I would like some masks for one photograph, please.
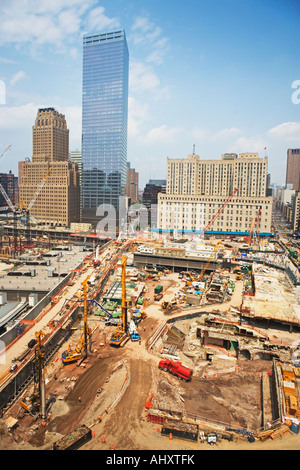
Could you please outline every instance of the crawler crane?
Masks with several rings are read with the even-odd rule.
[[[64,365],[66,365],[77,361],[86,358],[88,353],[88,340],[91,335],[91,329],[87,325],[87,287],[89,276],[82,283],[84,290],[84,325],[83,332],[80,339],[78,343],[73,351],[69,351],[67,350],[62,353],[62,361]]]
[[[126,275],[126,263],[127,259],[126,256],[123,256],[122,261],[122,314],[120,318],[119,324],[118,324],[116,329],[110,339],[110,345],[115,346],[120,346],[128,337],[127,309],[126,292],[126,285],[125,281]]]
[[[44,362],[45,352],[44,348],[41,343],[41,337],[46,335],[41,330],[35,333],[37,341],[35,352],[35,366],[37,366],[37,377],[35,373],[35,387],[34,391],[32,395],[28,397],[23,399],[20,404],[23,409],[31,414],[35,414],[39,411],[40,415],[44,420],[46,417],[47,409],[46,405],[45,378],[45,371]]]

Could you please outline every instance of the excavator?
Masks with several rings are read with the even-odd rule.
[[[122,305],[121,303],[122,310],[122,314],[120,317],[120,319],[115,331],[111,337],[109,344],[112,346],[117,346],[117,347],[121,346],[124,341],[129,338],[128,331],[127,312],[126,289],[125,279],[126,273],[126,263],[127,259],[126,256],[123,256],[122,261]]]
[[[74,350],[70,351],[67,350],[62,353],[62,361],[64,365],[68,365],[69,364],[77,361],[83,358],[84,343],[85,337],[85,333],[83,332],[79,341],[76,346]],[[89,338],[91,334],[91,329],[87,327],[87,334]]]

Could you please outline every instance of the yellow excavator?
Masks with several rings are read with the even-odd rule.
[[[122,310],[122,314],[116,329],[110,339],[110,346],[120,346],[125,340],[129,338],[128,331],[127,312],[126,289],[126,282],[125,284],[126,276],[126,263],[127,259],[126,256],[123,256],[122,261],[122,305],[121,303]]]

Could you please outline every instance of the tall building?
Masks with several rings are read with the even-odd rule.
[[[100,218],[96,216],[97,207],[102,204],[110,204],[119,209],[119,195],[126,196],[127,156],[127,134],[129,57],[125,31],[120,30],[111,33],[84,35],[83,40],[83,78],[82,121],[82,221],[96,224]]]
[[[167,189],[165,194],[158,194],[158,219],[157,224],[158,228],[167,230],[190,231],[201,232],[236,189],[238,190],[231,198],[221,213],[210,227],[210,231],[223,233],[234,232],[248,232],[252,222],[261,208],[261,214],[258,228],[260,232],[267,233],[271,232],[272,197],[266,197],[267,181],[267,157],[260,158],[256,152],[248,154],[223,154],[221,160],[201,160],[198,155],[190,155],[185,159],[168,159],[167,172]]]
[[[82,174],[82,163],[81,152],[78,150],[73,150],[75,151],[71,151],[69,157],[70,161],[71,161],[78,164],[79,173],[80,177],[80,182],[81,184]]]
[[[289,148],[287,151],[287,155],[286,178],[286,186],[290,184],[292,184],[295,191],[300,191],[300,149],[293,149]]]
[[[78,165],[69,161],[69,132],[64,115],[59,113],[53,108],[39,108],[32,131],[33,139],[32,144],[33,148],[32,161],[19,161],[19,198],[27,206],[37,197],[30,211],[31,216],[46,224],[68,226],[73,222],[80,221],[80,189]],[[45,184],[37,195],[38,188],[45,177],[47,177]]]
[[[126,190],[126,194],[129,200],[129,204],[133,204],[138,202],[138,193],[139,177],[139,173],[135,171],[135,169],[130,167],[130,163],[128,161],[127,163],[127,177]]]
[[[2,186],[8,197],[12,203],[14,205],[18,203],[18,178],[14,176],[11,171],[8,173],[0,173],[0,183]],[[5,207],[9,207],[5,197],[0,190],[0,208]]]

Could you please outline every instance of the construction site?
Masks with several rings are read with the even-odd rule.
[[[97,449],[136,450],[208,449],[213,445],[221,449],[299,449],[300,320],[299,269],[288,247],[279,240],[259,236],[256,229],[260,213],[253,219],[248,236],[214,236],[205,234],[211,223],[205,229],[202,237],[166,236],[149,231],[129,237],[119,235],[117,239],[97,239],[90,233],[75,236],[54,227],[49,231],[36,226],[30,217],[30,210],[47,179],[45,175],[29,207],[11,207],[10,217],[2,224],[0,278],[0,449],[41,450]],[[216,219],[225,207],[226,202],[212,219]]]
[[[54,295],[52,285],[47,286],[50,294],[44,296],[33,306],[28,303],[27,309],[2,333],[4,347],[0,366],[1,380],[1,449],[111,449],[134,450],[206,449],[213,445],[221,449],[299,448],[299,360],[297,355],[300,333],[298,285],[294,280],[295,267],[279,242],[272,240],[260,240],[256,246],[247,239],[165,240],[148,240],[141,238],[112,241],[85,252],[78,248],[81,256],[67,275],[63,275]],[[8,292],[9,272],[16,267],[8,259],[2,272],[2,289]],[[179,262],[198,262],[198,269],[183,269]],[[183,256],[174,257],[174,249],[186,250]],[[64,248],[72,253],[77,250],[69,242]],[[157,263],[149,263],[148,256],[156,256]],[[32,258],[37,254],[30,249],[25,250]],[[165,260],[169,257],[174,265],[172,269]],[[141,267],[141,256],[145,256],[145,263]]]

